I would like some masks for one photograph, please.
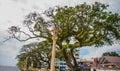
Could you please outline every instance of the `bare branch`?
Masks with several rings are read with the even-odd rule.
[[[20,31],[20,32],[29,37],[31,37],[31,36],[23,31]]]
[[[37,38],[39,38],[35,36],[33,37],[29,36],[29,37],[25,39],[21,39],[18,37],[14,35],[16,34],[12,34],[13,36],[13,38],[17,39],[19,41],[26,41],[30,39]]]

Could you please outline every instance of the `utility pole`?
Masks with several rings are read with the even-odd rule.
[[[53,42],[52,51],[51,63],[50,67],[50,71],[55,71],[55,59],[56,51],[55,53],[56,47],[56,42],[58,38],[57,33],[58,31],[55,27],[53,30],[53,34],[52,38]]]

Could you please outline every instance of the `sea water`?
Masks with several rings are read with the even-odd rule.
[[[17,67],[7,66],[0,66],[0,71],[20,71]]]

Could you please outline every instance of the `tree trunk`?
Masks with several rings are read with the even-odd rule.
[[[64,59],[65,58],[66,63],[69,68],[74,68],[74,66],[71,62],[71,61],[68,57],[66,52],[64,48],[62,52],[63,54]]]
[[[73,49],[70,49],[71,56],[73,61],[73,63],[75,67],[78,67],[78,65],[73,53]]]
[[[52,51],[51,63],[50,67],[50,71],[55,71],[55,59],[56,51],[55,53],[56,47],[56,42],[58,38],[57,36],[57,32],[58,32],[56,28],[54,28],[53,33],[53,37],[52,38],[53,42]]]
[[[68,57],[66,52],[64,48],[62,52],[63,53],[63,57],[64,57],[67,65],[71,70],[72,71],[81,71],[74,56],[73,54],[73,50],[70,50],[71,53],[72,51],[72,56],[71,54],[74,65],[71,63],[71,59],[68,58],[70,57]]]

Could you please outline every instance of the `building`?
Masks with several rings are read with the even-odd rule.
[[[120,71],[120,57],[114,56],[105,56],[103,57],[99,60],[98,67],[104,69],[119,69]]]
[[[56,58],[55,67],[56,69],[65,70],[67,69],[67,67],[66,63],[64,59],[60,59]]]

